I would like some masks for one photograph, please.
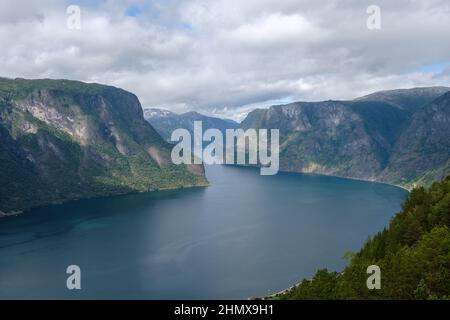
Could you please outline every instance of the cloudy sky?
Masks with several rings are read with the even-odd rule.
[[[450,85],[450,0],[322,0],[137,0],[111,1],[1,0],[0,5],[0,76],[32,78],[64,78],[115,85],[137,94],[143,106],[165,108],[177,112],[192,110],[239,119],[251,108],[298,100],[349,99],[378,90],[419,86]],[[368,30],[366,23],[368,18],[367,7],[373,4],[381,8],[381,30]],[[81,29],[67,27],[69,5],[78,5],[81,10]]]

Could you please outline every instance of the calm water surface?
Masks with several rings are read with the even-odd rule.
[[[0,298],[65,298],[158,299],[191,299],[244,298],[274,293],[312,275],[320,267],[338,271],[345,266],[344,253],[349,250],[358,250],[369,236],[382,229],[399,209],[407,194],[403,189],[380,184],[313,175],[281,173],[275,176],[259,176],[259,169],[216,166],[206,168],[211,187],[86,200],[37,209],[16,217],[0,219]],[[66,290],[66,267],[73,264],[80,265],[82,274],[82,291]]]

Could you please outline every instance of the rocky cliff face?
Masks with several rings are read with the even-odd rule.
[[[448,145],[450,134],[446,128],[450,128],[448,101],[449,94],[444,94],[449,88],[417,88],[409,90],[394,90],[375,94],[351,101],[299,102],[287,105],[275,106],[265,110],[256,110],[250,113],[241,125],[244,129],[253,128],[280,129],[280,169],[285,171],[308,172],[393,183],[408,187],[416,183],[427,184],[436,179],[450,173],[448,161],[450,157]]]
[[[380,179],[411,187],[415,184],[428,185],[434,181],[440,180],[447,176],[450,172],[450,92],[443,95],[414,113],[408,126],[402,133],[395,145],[388,164],[380,177]]]
[[[170,156],[171,145],[165,142],[153,128],[145,121],[139,101],[133,94],[113,87],[63,80],[46,80],[0,79],[0,159],[2,166],[0,173],[0,212],[10,212],[27,209],[35,206],[75,199],[188,186],[198,186],[207,184],[202,167],[175,166],[171,163]]]

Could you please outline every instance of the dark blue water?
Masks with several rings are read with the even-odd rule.
[[[382,229],[399,209],[407,193],[402,189],[380,184],[313,175],[281,173],[275,176],[260,176],[258,169],[214,166],[206,169],[211,187],[87,200],[43,208],[15,217],[0,219],[0,298],[58,298],[185,299],[246,298],[274,293],[312,275],[320,267],[338,271],[345,266],[344,253],[349,250],[358,250],[369,236]],[[73,264],[81,267],[81,291],[69,291],[66,287],[66,267]]]

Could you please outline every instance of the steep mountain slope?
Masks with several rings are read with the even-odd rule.
[[[144,119],[139,101],[133,94],[114,87],[63,80],[42,80],[6,79],[0,78],[0,160],[2,164],[0,172],[0,211],[9,212],[24,210],[35,206],[75,199],[187,186],[207,185],[202,166],[174,166],[170,160],[170,147]]]
[[[347,104],[339,101],[313,102],[302,102],[279,106],[275,106],[263,111],[257,111],[259,115],[257,121],[251,113],[248,118],[253,119],[253,124],[244,119],[242,127],[246,129],[254,127],[256,120],[259,128],[280,129],[280,169],[288,171],[311,172],[343,176],[351,176],[373,180],[382,169],[378,145],[366,131],[365,124],[362,118]]]
[[[431,103],[420,109],[414,114],[409,125],[402,133],[395,146],[390,159],[389,164],[381,175],[381,180],[393,181],[395,183],[412,187],[414,183],[427,185],[434,181],[440,180],[450,173],[450,92],[440,97]]]
[[[441,106],[438,111],[428,105],[448,88],[437,87],[406,90],[394,90],[375,94],[351,101],[300,102],[285,105],[273,106],[268,109],[252,111],[241,124],[244,129],[255,128],[280,129],[280,169],[285,171],[310,172],[362,179],[388,182],[410,187],[415,182],[428,183],[448,172],[448,164],[442,163],[450,158],[447,147],[442,141],[450,139],[449,130],[434,130],[431,138],[429,129],[418,130],[420,126],[436,126],[435,122],[426,124],[423,120],[435,111],[439,127],[450,126],[450,122],[445,114],[445,106]],[[411,134],[412,129],[423,133],[422,139],[417,139],[414,147],[406,148],[407,142],[414,138]],[[394,164],[405,165],[404,159],[414,151],[418,156],[416,160],[411,162],[401,170]],[[436,174],[427,179],[421,177],[436,169]]]
[[[203,131],[212,128],[218,129],[224,133],[226,129],[231,129],[238,128],[239,124],[232,120],[206,116],[196,112],[189,112],[181,114],[178,114],[165,110],[153,108],[144,108],[144,116],[147,121],[160,133],[162,137],[168,141],[170,141],[171,135],[174,130],[180,128],[186,129],[190,132],[192,137],[194,137],[194,121],[202,121],[203,127]]]

